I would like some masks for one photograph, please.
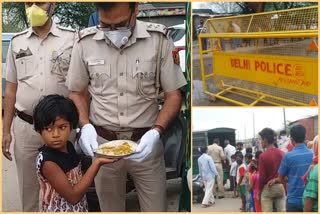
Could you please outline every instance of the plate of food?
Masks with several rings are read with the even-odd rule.
[[[100,145],[96,151],[95,152],[97,157],[114,158],[120,158],[128,156],[134,154],[137,146],[138,145],[136,142],[128,140],[113,140],[115,141],[110,141],[106,143]]]

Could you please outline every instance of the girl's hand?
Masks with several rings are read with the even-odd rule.
[[[98,161],[97,162],[99,166],[99,167],[105,164],[113,163],[118,161],[119,160],[121,159],[114,159],[102,158],[98,158],[94,161]]]

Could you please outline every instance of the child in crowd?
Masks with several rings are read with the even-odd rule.
[[[238,154],[236,157],[236,161],[238,165],[237,178],[237,183],[240,195],[242,202],[242,207],[239,209],[243,211],[243,212],[247,211],[245,210],[246,202],[246,194],[245,196],[246,188],[245,190],[246,178],[245,174],[246,172],[246,167],[244,163],[243,162],[243,158],[242,154]]]
[[[84,175],[82,176],[80,160],[76,152],[72,143],[68,141],[71,130],[77,127],[79,115],[74,104],[70,99],[57,95],[48,95],[41,100],[37,105],[34,110],[33,116],[34,120],[34,128],[41,135],[45,145],[39,149],[40,153],[38,155],[36,165],[37,174],[40,185],[40,212],[84,212],[88,211],[88,207],[85,195],[100,167],[104,164],[115,162],[117,159],[110,159],[98,158],[94,160],[92,164]]]
[[[246,177],[245,189],[246,191],[246,211],[249,212],[254,212],[254,209],[253,198],[251,194],[251,191],[249,191],[249,182],[251,178],[252,171],[251,170],[251,162],[253,157],[252,153],[246,153],[245,158],[245,163],[244,163],[246,167],[245,175]]]
[[[237,191],[236,190],[237,186],[236,183],[237,167],[236,157],[235,155],[231,155],[231,160],[232,164],[231,162],[230,173],[230,187],[231,185],[230,189],[233,190],[234,194],[232,197],[234,198],[238,197]]]
[[[251,167],[252,173],[250,181],[249,192],[253,193],[253,197],[254,201],[255,212],[261,212],[261,204],[258,197],[259,187],[259,178],[258,163],[256,159],[253,159],[251,163]]]

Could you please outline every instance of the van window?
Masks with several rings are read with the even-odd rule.
[[[2,63],[6,63],[6,59],[9,46],[10,42],[11,41],[2,41]]]

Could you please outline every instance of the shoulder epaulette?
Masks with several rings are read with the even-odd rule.
[[[155,23],[148,23],[147,21],[146,26],[146,30],[149,31],[153,31],[162,33],[166,38],[169,38],[168,32],[168,28],[164,25]]]
[[[58,28],[62,30],[71,31],[69,32],[74,32],[77,30],[74,29],[61,26],[57,25],[57,29]]]
[[[12,36],[12,39],[18,36],[25,34],[30,30],[28,29],[25,30],[17,33]]]
[[[86,28],[80,31],[78,31],[78,42],[85,37],[89,35],[96,34],[94,33],[98,32],[98,28],[97,30],[96,26],[94,26],[92,27]]]

